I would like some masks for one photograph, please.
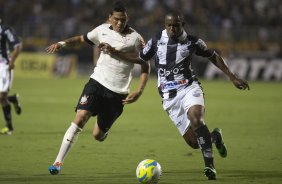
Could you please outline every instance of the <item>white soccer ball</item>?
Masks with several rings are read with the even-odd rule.
[[[162,170],[160,164],[156,161],[152,159],[146,159],[142,161],[138,164],[136,171],[136,175],[139,182],[143,184],[157,184],[160,179],[162,172]]]

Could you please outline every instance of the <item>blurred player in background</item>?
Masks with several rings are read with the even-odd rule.
[[[122,113],[124,105],[135,102],[141,95],[148,79],[149,71],[149,64],[144,61],[141,65],[141,72],[139,85],[137,90],[128,94],[131,80],[132,78],[131,74],[134,64],[126,61],[127,60],[116,59],[102,52],[101,52],[93,73],[90,77],[89,81],[85,86],[76,108],[76,114],[74,119],[64,136],[59,152],[55,161],[48,169],[51,174],[55,175],[59,173],[63,162],[72,145],[74,144],[83,128],[91,116],[97,116],[97,121],[93,129],[93,135],[96,140],[100,141],[104,141],[108,134],[109,130],[113,124]],[[135,53],[140,51],[140,49],[144,47],[144,42],[142,37],[128,25],[128,17],[124,5],[120,2],[115,3],[113,8],[109,15],[109,23],[105,23],[101,25],[84,35],[73,37],[63,41],[50,45],[47,49],[47,53],[53,53],[61,48],[86,43],[97,46],[102,42],[110,42],[122,52],[125,51]]]
[[[21,113],[21,107],[18,100],[18,94],[12,95],[13,96],[8,96],[9,91],[11,87],[13,78],[13,71],[16,60],[22,48],[22,44],[19,38],[16,34],[14,30],[10,26],[3,24],[1,17],[0,19],[0,101],[6,123],[6,127],[1,129],[1,134],[11,135],[14,129],[12,122],[11,107],[11,103],[14,105],[16,113],[19,114]]]
[[[139,59],[127,55],[116,50],[113,45],[106,43],[101,43],[101,49],[105,51],[112,56],[119,57],[132,62],[143,62],[155,57],[155,64],[158,75],[158,89],[163,102],[163,107],[189,146],[195,149],[201,148],[205,164],[204,173],[210,180],[216,180],[216,171],[214,165],[213,153],[212,148],[212,143],[214,143],[221,157],[227,157],[227,150],[222,137],[222,133],[219,128],[215,128],[211,133],[204,121],[204,115],[205,109],[203,88],[191,69],[191,63],[193,54],[207,58],[224,73],[225,73],[237,88],[243,90],[250,88],[247,82],[239,78],[231,72],[220,55],[214,50],[208,48],[204,41],[197,37],[188,34],[184,29],[185,23],[181,12],[170,12],[165,17],[165,29],[159,32],[149,40],[144,49],[140,52]]]

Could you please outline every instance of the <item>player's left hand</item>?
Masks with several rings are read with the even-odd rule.
[[[231,78],[232,81],[235,86],[236,87],[241,90],[246,90],[246,89],[250,90],[250,88],[247,82],[248,81],[245,81],[241,79],[236,76],[233,78]]]
[[[138,100],[138,99],[141,95],[141,93],[136,91],[137,92],[134,92],[128,95],[126,99],[123,100],[123,104],[126,105],[124,104],[129,104],[134,102]]]

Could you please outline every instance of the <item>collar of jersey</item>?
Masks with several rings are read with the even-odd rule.
[[[187,36],[186,30],[185,32],[183,29],[183,32],[177,39],[181,42],[186,40]]]

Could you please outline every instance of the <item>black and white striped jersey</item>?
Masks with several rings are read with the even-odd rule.
[[[14,50],[14,47],[21,42],[20,41],[20,40],[13,29],[10,27],[6,25],[2,24],[0,24],[0,59],[2,63],[2,61],[9,62],[9,57],[10,51]],[[1,59],[2,57],[3,59],[3,60]]]
[[[140,58],[146,61],[150,59],[155,55],[155,66],[157,71],[158,79],[158,89],[160,94],[163,99],[173,98],[177,95],[177,91],[182,88],[189,86],[193,81],[197,81],[197,78],[195,76],[191,67],[191,62],[193,54],[195,54],[204,57],[211,57],[214,53],[214,51],[207,48],[207,46],[204,41],[194,36],[188,35],[184,30],[180,37],[176,40],[168,37],[167,33],[165,29],[157,34],[152,38],[148,41],[144,49],[140,51]]]

